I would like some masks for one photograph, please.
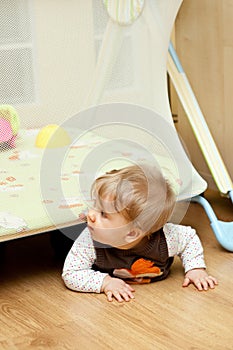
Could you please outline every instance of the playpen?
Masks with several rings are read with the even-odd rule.
[[[158,163],[166,177],[170,180],[177,194],[177,203],[174,220],[181,221],[190,199],[202,204],[210,218],[215,235],[224,248],[233,251],[232,224],[218,221],[207,200],[200,196],[206,189],[207,185],[191,163],[176,132],[172,119],[167,86],[167,67],[182,103],[189,107],[192,93],[191,88],[181,84],[184,74],[174,48],[169,44],[173,23],[183,0],[84,0],[60,1],[19,0],[9,2],[5,0],[1,2],[0,67],[0,148],[0,242],[58,229],[72,228],[72,239],[78,233],[81,222],[80,215],[88,206],[90,201],[89,194],[90,184],[99,173],[134,162],[147,161]],[[232,199],[232,184],[228,175],[225,193]],[[196,100],[191,109],[190,119],[200,123],[195,117],[198,105]],[[205,127],[202,149],[205,149],[205,137],[215,145]],[[227,172],[225,167],[219,177],[223,179]],[[212,162],[209,167],[215,168]]]

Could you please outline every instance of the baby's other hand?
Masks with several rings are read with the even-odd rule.
[[[103,281],[101,291],[105,293],[108,301],[113,301],[114,297],[118,302],[129,301],[134,298],[133,292],[135,291],[130,285],[126,283],[122,280],[118,278],[113,278],[109,276],[106,276]]]
[[[184,281],[183,283],[183,287],[187,287],[190,283],[194,284],[199,291],[211,289],[215,288],[215,285],[218,285],[218,282],[216,278],[209,275],[207,273],[205,269],[199,268],[201,269],[197,269],[189,270],[185,275]]]

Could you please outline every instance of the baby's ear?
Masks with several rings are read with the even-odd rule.
[[[127,243],[131,243],[138,239],[143,237],[144,235],[143,231],[139,228],[135,227],[136,228],[133,228],[127,233],[126,237],[126,241]]]

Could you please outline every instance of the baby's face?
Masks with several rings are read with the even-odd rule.
[[[88,227],[93,239],[94,240],[107,245],[114,247],[124,247],[126,243],[125,239],[128,232],[130,232],[132,225],[121,213],[115,212],[110,210],[106,210],[106,208],[100,208],[96,209],[90,209],[87,215],[87,223]]]

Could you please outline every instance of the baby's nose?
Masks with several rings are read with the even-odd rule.
[[[95,222],[96,218],[96,215],[94,210],[92,209],[91,208],[88,212],[87,217],[92,221],[90,222]]]

